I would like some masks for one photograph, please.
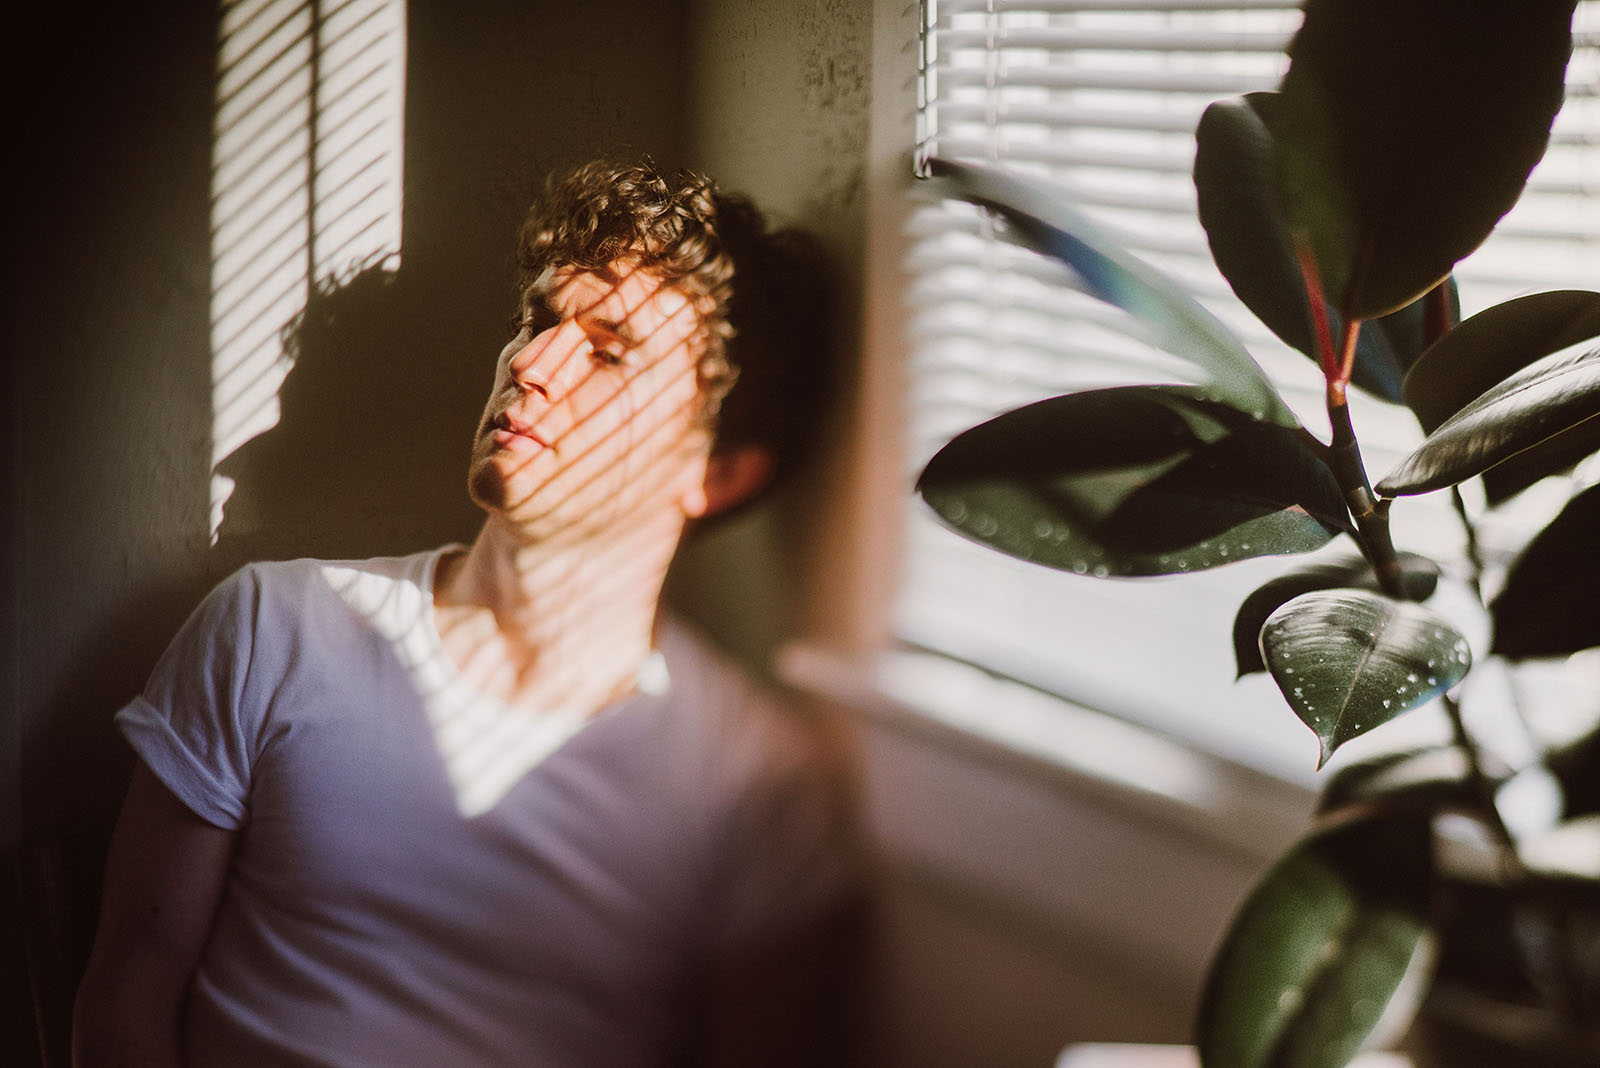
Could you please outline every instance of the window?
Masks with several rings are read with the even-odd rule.
[[[1198,299],[1240,334],[1308,426],[1326,439],[1320,375],[1312,362],[1281,344],[1238,303],[1215,268],[1196,218],[1192,184],[1193,128],[1211,100],[1276,85],[1287,63],[1282,50],[1300,21],[1296,6],[1264,0],[1038,0],[925,0],[918,153],[990,163],[1049,178],[1132,252],[1187,284]],[[1115,581],[1055,572],[1009,559],[948,532],[916,501],[907,509],[905,571],[893,624],[902,639],[1168,733],[1212,752],[1296,780],[1309,780],[1317,752],[1308,732],[1288,716],[1271,681],[1260,674],[1235,682],[1230,634],[1233,613],[1248,591],[1304,557],[1258,559],[1187,577]],[[1074,290],[1065,269],[996,238],[985,215],[963,204],[920,205],[910,216],[912,471],[954,434],[1003,410],[1058,393],[1128,383],[1182,380],[1186,368],[1145,344],[1126,315]],[[1457,270],[1464,315],[1523,292],[1591,285],[1600,278],[1600,2],[1579,5],[1567,103],[1527,194],[1486,245]],[[1353,411],[1374,481],[1411,449],[1421,434],[1408,413],[1359,397]],[[1461,537],[1446,494],[1397,502],[1393,515],[1397,543],[1450,557],[1460,553]],[[1417,712],[1414,730],[1437,730],[1437,720]],[[1541,508],[1537,486],[1519,505]],[[1342,538],[1329,551],[1350,551]]]

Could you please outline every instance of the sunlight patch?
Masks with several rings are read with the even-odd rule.
[[[233,481],[215,470],[236,448],[278,423],[278,390],[289,369],[281,336],[303,310],[312,286],[386,258],[396,267],[401,247],[406,0],[241,0],[222,4],[219,21],[211,180],[211,278],[212,422],[210,536],[215,544]]]

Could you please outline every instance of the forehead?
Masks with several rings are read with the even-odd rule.
[[[591,317],[629,326],[631,332],[642,339],[646,334],[670,325],[670,333],[676,338],[699,324],[694,301],[679,287],[666,283],[651,271],[632,263],[618,262],[601,272],[569,267],[555,268],[534,286],[535,293],[564,315]]]

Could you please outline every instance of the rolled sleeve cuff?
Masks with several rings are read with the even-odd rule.
[[[163,713],[143,696],[134,699],[114,716],[116,725],[140,759],[180,801],[206,822],[225,830],[239,830],[246,821],[247,808],[243,800],[210,770],[186,746]]]

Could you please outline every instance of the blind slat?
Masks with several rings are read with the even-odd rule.
[[[1157,93],[1191,93],[1217,97],[1234,95],[1262,88],[1264,80],[1260,75],[1227,71],[1153,69],[1144,71],[1080,66],[1055,66],[1025,65],[993,72],[978,68],[945,69],[938,74],[940,86],[995,88],[1082,89],[1136,90]]]
[[[1044,163],[1086,168],[1115,168],[1151,174],[1187,175],[1192,171],[1192,154],[1153,149],[1120,151],[1108,149],[1078,148],[1064,144],[1033,140],[995,143],[966,138],[938,138],[935,144],[937,154],[952,158],[987,160],[1002,159],[1017,162]]]
[[[1158,13],[1298,11],[1300,5],[1276,0],[1163,0],[945,0],[937,5],[939,12],[946,12],[1051,13],[1060,14],[1083,13]]]
[[[1058,127],[1064,129],[1100,129],[1192,135],[1195,124],[1189,114],[1160,111],[1084,107],[1067,102],[1058,104],[1000,101],[992,108],[976,103],[956,101],[936,102],[941,124],[986,123],[995,118],[1003,125],[1030,125]]]
[[[1038,27],[1014,27],[1000,26],[992,34],[983,29],[940,29],[939,48],[947,55],[963,49],[1002,53],[1009,48],[1067,52],[1072,51],[1159,53],[1281,53],[1290,36],[1283,32],[1169,30],[1161,32]]]
[[[941,125],[988,124],[995,121],[1002,129],[1015,126],[1047,126],[1064,130],[1085,129],[1192,135],[1197,121],[1195,115],[1185,110],[1096,107],[1079,104],[1072,97],[1060,97],[1058,102],[1042,102],[999,99],[986,103],[973,100],[934,99],[929,105],[937,109]],[[1559,120],[1551,131],[1550,149],[1558,155],[1561,151],[1600,148],[1600,131],[1594,125]],[[1582,188],[1572,182],[1567,192],[1591,193],[1599,179]],[[1548,191],[1558,188],[1546,182],[1538,189]],[[1569,107],[1577,94],[1569,89]]]

